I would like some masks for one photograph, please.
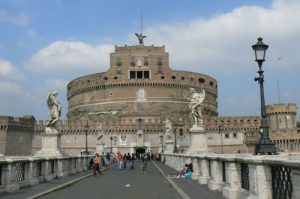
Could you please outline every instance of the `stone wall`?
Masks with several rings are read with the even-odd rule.
[[[0,154],[7,155],[31,155],[32,142],[34,129],[34,122],[35,120],[33,116],[14,117],[4,116],[0,116]]]

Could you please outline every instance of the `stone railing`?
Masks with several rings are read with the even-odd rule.
[[[186,163],[193,163],[193,179],[198,180],[199,184],[206,184],[212,190],[216,190],[221,191],[224,197],[232,199],[241,199],[245,198],[258,199],[283,199],[300,198],[300,155],[288,155],[258,156],[247,154],[217,154],[209,153],[207,154],[190,155],[182,154],[162,154],[162,160],[165,160],[165,164],[166,164],[177,170],[183,168]]]
[[[45,181],[49,181],[55,178],[59,178],[87,170],[89,162],[90,157],[88,156],[57,157],[21,157],[7,157],[3,156],[5,157],[0,157],[0,192],[11,192],[19,189],[23,187],[34,185]]]

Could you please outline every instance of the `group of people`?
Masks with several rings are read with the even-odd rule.
[[[129,169],[134,169],[134,166],[135,154],[125,153],[123,156],[119,151],[117,154],[117,169],[120,170],[128,168]]]
[[[144,153],[136,153],[138,154],[132,153],[134,154],[127,153],[121,154],[121,152],[118,152],[116,156],[108,153],[106,154],[102,153],[100,156],[97,152],[94,157],[90,159],[90,169],[94,169],[93,170],[94,177],[98,172],[101,176],[102,173],[100,169],[102,167],[110,166],[109,165],[110,163],[114,163],[116,159],[117,165],[117,169],[120,170],[126,169],[133,170],[135,167],[135,160],[140,161],[141,161],[142,165],[142,171],[145,175],[147,172],[147,163],[151,161],[152,160],[156,160],[161,161],[161,155],[159,154],[154,154],[150,152]]]
[[[177,175],[176,178],[181,178],[192,179],[193,166],[192,163],[188,163],[190,164],[185,164],[184,168],[183,168],[179,170]]]

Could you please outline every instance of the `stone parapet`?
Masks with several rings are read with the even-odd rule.
[[[195,155],[179,154],[171,154],[163,153],[162,158],[166,160],[165,163],[173,168],[177,169],[177,165],[181,165],[181,162],[186,162],[186,160],[191,160],[195,168],[195,175],[193,179],[198,180],[200,184],[207,184],[210,189],[215,190],[220,190],[225,198],[238,199],[248,198],[259,199],[264,198],[268,199],[275,198],[280,198],[280,196],[288,196],[291,198],[295,198],[299,195],[300,177],[300,155],[289,155],[285,154],[275,155],[268,155],[258,156],[247,154],[199,154]]]

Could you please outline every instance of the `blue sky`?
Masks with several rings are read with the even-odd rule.
[[[57,90],[59,94],[58,99],[63,105],[63,120],[67,112],[66,85],[73,78],[92,73],[106,71],[108,67],[109,54],[113,49],[115,45],[137,45],[134,33],[140,31],[140,21],[141,9],[143,13],[143,33],[148,36],[145,40],[145,45],[165,45],[170,55],[171,68],[192,71],[207,74],[217,79],[219,88],[218,103],[219,115],[260,115],[259,84],[253,81],[258,69],[251,47],[256,41],[259,36],[263,37],[265,43],[269,45],[266,61],[263,66],[265,73],[265,95],[267,104],[279,103],[278,89],[281,103],[296,103],[299,107],[300,97],[299,87],[300,61],[300,36],[300,1],[296,0],[193,0],[188,1],[178,0],[151,1],[141,0],[30,0],[2,0],[0,6],[0,115],[21,116],[31,114],[38,119],[47,119],[48,115],[45,99],[49,91]]]

